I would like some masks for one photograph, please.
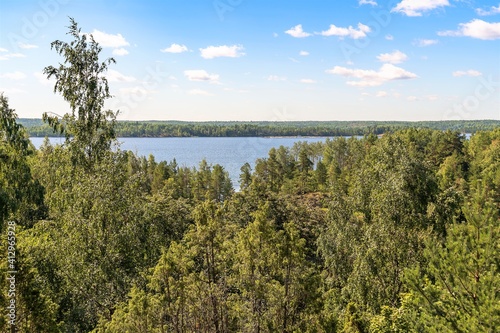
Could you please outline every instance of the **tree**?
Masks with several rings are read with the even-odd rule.
[[[464,209],[467,222],[453,225],[449,228],[447,238],[444,244],[436,240],[429,240],[425,254],[429,266],[410,270],[406,274],[406,282],[411,291],[411,297],[414,309],[418,313],[417,320],[413,325],[423,325],[426,332],[493,332],[500,327],[500,295],[498,287],[500,283],[500,263],[498,259],[498,250],[500,246],[500,228],[498,210],[491,199],[491,193],[481,189],[473,197],[471,201]]]
[[[28,152],[29,141],[27,137],[23,127],[16,122],[17,116],[14,109],[11,109],[8,102],[8,98],[3,93],[0,93],[0,135],[3,142],[10,145],[22,154]]]
[[[0,318],[0,329],[3,333],[8,329],[4,326],[10,326],[12,332],[14,327],[20,332],[27,332],[30,326],[32,330],[48,332],[57,331],[54,319],[55,305],[52,301],[44,292],[37,280],[37,275],[23,246],[24,238],[23,229],[31,229],[38,219],[44,217],[46,212],[44,202],[44,189],[39,182],[33,179],[29,158],[35,152],[22,126],[17,123],[15,111],[9,107],[8,100],[2,93],[0,97],[0,230],[1,237],[0,242],[0,275],[7,276],[7,271],[17,271],[18,273],[15,277],[16,322],[17,326],[6,325],[6,311]],[[8,304],[7,294],[8,290],[8,280],[4,278],[0,283],[0,306],[5,309]],[[7,247],[12,245],[11,241],[7,245],[7,235],[15,237],[15,257],[8,256]]]
[[[99,54],[102,49],[94,39],[92,35],[83,34],[74,19],[70,18],[69,34],[75,39],[69,43],[58,40],[51,43],[51,48],[56,50],[58,54],[64,57],[64,63],[60,63],[58,67],[51,66],[45,67],[43,72],[49,78],[54,77],[56,81],[54,88],[54,93],[60,93],[66,101],[70,104],[71,112],[66,114],[61,118],[44,113],[43,118],[54,130],[65,134],[67,142],[72,153],[73,163],[82,165],[89,169],[95,161],[102,159],[103,154],[108,150],[115,136],[114,124],[116,117],[116,112],[103,110],[105,100],[112,97],[109,92],[107,79],[104,75],[108,68],[108,64],[115,63],[114,58],[109,58],[102,62],[99,61]]]
[[[241,170],[240,179],[240,189],[244,190],[248,188],[250,185],[252,181],[251,171],[252,171],[250,164],[247,162],[241,167],[240,172]]]
[[[317,166],[315,172],[316,180],[319,186],[323,187],[326,185],[327,179],[327,170],[324,163],[322,161],[318,161],[317,164]]]
[[[17,223],[27,227],[31,227],[37,218],[44,216],[45,212],[45,208],[43,201],[44,189],[37,181],[33,179],[28,157],[33,154],[34,150],[23,127],[16,122],[17,116],[14,110],[9,107],[8,98],[1,93],[0,96],[0,150],[0,230],[3,230],[4,221],[8,218],[15,219]]]

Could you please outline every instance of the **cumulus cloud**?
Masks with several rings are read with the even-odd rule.
[[[26,91],[18,88],[14,88],[8,87],[10,88],[0,87],[0,91],[4,92],[7,95],[22,94],[26,93]]]
[[[456,36],[460,37],[464,36],[474,38],[485,40],[491,40],[500,39],[500,22],[494,23],[490,23],[479,19],[475,19],[467,23],[460,23],[458,29],[454,31],[444,31],[438,32],[438,35],[443,36]]]
[[[353,86],[365,87],[370,86],[379,86],[386,82],[396,80],[412,79],[417,78],[417,75],[392,64],[385,64],[377,71],[373,70],[353,69],[337,66],[332,69],[326,71],[327,73],[344,76],[345,77],[360,79],[357,81],[348,81],[347,84]]]
[[[357,39],[366,37],[369,32],[371,31],[370,27],[361,23],[358,23],[358,27],[357,29],[350,26],[346,28],[336,26],[332,24],[328,30],[317,33],[323,36],[332,36],[345,37],[349,37],[353,39]]]
[[[406,54],[398,50],[395,51],[391,53],[388,53],[380,54],[377,58],[379,61],[393,64],[398,64],[403,62],[407,60],[408,58]]]
[[[310,53],[306,51],[300,51],[299,54],[301,56],[308,56]]]
[[[170,47],[160,50],[161,52],[168,53],[180,53],[187,52],[188,50],[188,48],[184,45],[176,44],[174,43],[170,45]]]
[[[469,70],[465,71],[456,71],[451,74],[455,77],[470,76],[474,77],[481,76],[482,74],[482,73],[476,70]]]
[[[193,95],[212,96],[213,96],[212,94],[204,90],[198,89],[193,89],[188,91],[188,94]]]
[[[402,0],[396,7],[391,10],[391,12],[397,12],[402,13],[408,16],[422,16],[422,13],[428,11],[441,7],[449,6],[450,4],[448,0]]]
[[[111,69],[109,69],[106,76],[109,82],[122,82],[127,83],[136,81],[136,79],[135,78],[131,76],[127,76],[115,70]]]
[[[316,81],[312,79],[301,79],[300,82],[303,83],[308,84],[312,84],[316,83]]]
[[[119,90],[121,94],[126,95],[137,95],[135,96],[141,95],[145,96],[149,94],[151,92],[140,86],[136,86],[134,87],[126,88],[122,88]]]
[[[122,48],[117,48],[119,49],[114,49],[112,53],[114,55],[119,56],[123,56],[129,54],[129,53],[126,49]]]
[[[376,95],[376,97],[384,97],[388,96],[388,93],[385,91],[378,91]]]
[[[4,48],[0,48],[0,52],[8,52],[8,50]]]
[[[38,48],[38,46],[33,44],[28,44],[20,42],[19,44],[18,42],[18,46],[22,49],[31,49]]]
[[[500,3],[497,7],[493,6],[490,9],[486,10],[479,8],[476,9],[476,13],[481,16],[486,16],[498,14],[500,13]]]
[[[27,57],[23,54],[19,53],[7,53],[9,54],[4,54],[0,55],[0,60],[7,60],[13,58],[22,58]],[[7,52],[7,50],[3,49],[6,50],[3,52]]]
[[[300,24],[284,32],[287,34],[288,34],[293,37],[298,38],[302,38],[306,37],[311,36],[311,34],[303,31],[302,25]]]
[[[200,48],[201,56],[206,59],[212,59],[218,57],[227,57],[234,58],[239,57],[244,55],[242,51],[244,48],[240,45],[233,45],[231,46],[223,45],[221,46],[209,46],[206,48]]]
[[[21,80],[27,77],[26,76],[24,73],[23,73],[19,71],[15,71],[15,72],[0,74],[0,78],[12,80]]]
[[[22,58],[27,57],[23,54],[19,53],[12,53],[5,55],[10,58]]]
[[[377,2],[373,0],[359,0],[359,5],[368,5],[377,6]]]
[[[286,79],[286,77],[280,77],[276,75],[271,75],[266,79],[269,81],[285,81]]]
[[[203,70],[186,70],[185,72],[184,70],[184,75],[191,81],[201,81],[213,83],[217,83],[219,78],[219,75],[215,74],[209,74],[207,71]]]
[[[437,44],[438,42],[438,40],[428,39],[416,39],[413,44],[419,47],[425,47]]]
[[[50,79],[48,79],[46,75],[40,72],[34,72],[33,75],[37,80],[39,83],[45,86],[53,86],[55,82],[55,78],[53,77]]]
[[[121,34],[110,34],[94,29],[94,30],[91,34],[94,38],[96,42],[97,42],[103,47],[118,48],[131,45],[126,40]]]

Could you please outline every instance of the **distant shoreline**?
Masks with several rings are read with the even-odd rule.
[[[262,121],[258,122],[191,122],[169,121],[116,121],[116,131],[117,137],[153,138],[172,137],[255,137],[270,138],[287,137],[291,138],[304,137],[317,137],[362,136],[370,134],[380,135],[402,129],[417,128],[424,128],[444,131],[449,130],[464,133],[474,133],[478,131],[491,130],[500,127],[500,120],[446,120],[444,121],[420,121],[416,122],[404,121],[312,121],[277,122]],[[29,135],[33,137],[61,137],[61,135],[53,133],[52,129],[40,119],[32,119],[20,118],[19,123],[25,127]]]

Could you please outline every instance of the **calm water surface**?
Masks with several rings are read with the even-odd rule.
[[[189,167],[197,167],[203,158],[210,164],[219,164],[227,170],[232,180],[234,186],[237,190],[241,166],[247,162],[254,168],[256,158],[260,158],[267,157],[270,149],[274,147],[277,148],[282,145],[286,147],[292,147],[295,142],[303,141],[308,142],[317,142],[326,140],[326,137],[302,137],[284,138],[280,137],[262,138],[253,137],[239,138],[211,137],[207,138],[193,137],[188,138],[119,138],[122,150],[130,150],[138,155],[147,157],[151,154],[154,156],[156,161],[171,161],[175,158],[178,165]],[[30,139],[38,149],[43,142],[44,138],[36,138],[34,137]],[[58,138],[50,138],[53,144],[63,142]]]

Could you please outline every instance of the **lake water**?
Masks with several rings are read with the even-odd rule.
[[[119,138],[122,150],[130,150],[138,155],[147,157],[151,154],[154,156],[156,161],[171,161],[175,158],[178,165],[189,167],[197,167],[202,159],[206,159],[209,164],[219,164],[227,170],[232,180],[235,189],[239,188],[238,182],[240,173],[240,169],[247,161],[253,168],[256,159],[267,157],[270,149],[274,147],[277,148],[282,145],[286,147],[291,147],[298,141],[313,142],[325,141],[327,137],[274,137],[268,138],[246,137],[229,138],[223,137],[190,137],[188,138]],[[38,149],[43,142],[44,138],[40,138],[32,137],[31,140]],[[53,144],[63,142],[63,140],[58,138],[49,138]]]

